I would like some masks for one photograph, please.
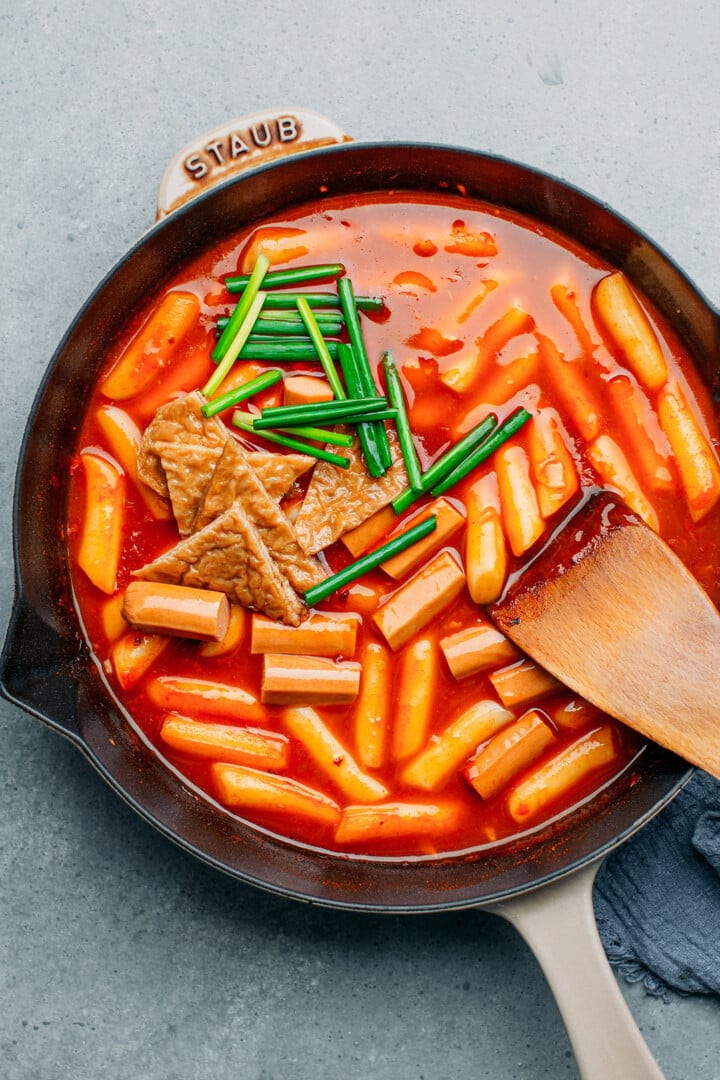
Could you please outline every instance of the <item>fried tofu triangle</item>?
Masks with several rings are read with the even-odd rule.
[[[321,461],[315,467],[312,478],[295,524],[296,535],[301,546],[309,554],[314,554],[329,546],[345,532],[354,528],[392,501],[407,485],[407,476],[397,439],[389,428],[387,434],[393,460],[393,464],[384,475],[376,479],[369,477],[357,440],[350,449],[342,451],[342,455],[350,459],[350,467],[342,470],[331,464]]]
[[[240,503],[281,571],[299,593],[324,580],[326,575],[318,560],[305,554],[298,543],[294,529],[281,509],[266,491],[240,445],[228,439],[207,489],[203,506],[196,516],[196,528],[200,530],[223,513],[234,503]]]
[[[257,529],[240,504],[236,504],[198,532],[182,541],[170,550],[134,573],[137,578],[211,589],[223,592],[243,606],[253,608],[277,620],[296,626],[306,618],[308,610],[278,568]]]
[[[217,460],[228,437],[227,428],[216,418],[206,419],[201,410],[204,399],[198,390],[160,406],[144,433],[138,461],[138,473],[142,480],[159,494],[167,497],[170,492],[159,446],[174,446],[178,454],[190,450],[206,452],[211,459]],[[199,506],[204,495],[204,489],[197,497]]]
[[[207,447],[161,442],[156,444],[166,481],[173,512],[181,537],[186,537],[198,530],[197,519],[203,504],[205,495],[223,452],[222,447]]]
[[[314,464],[316,459],[309,455],[292,453],[285,454],[260,451],[249,451],[247,455],[248,461],[252,467],[271,498],[279,502],[292,486],[294,482]]]
[[[144,433],[138,459],[138,474],[145,484],[164,497],[171,496],[181,534],[186,535],[196,527],[195,516],[201,507],[215,466],[227,443],[235,441],[222,422],[216,417],[208,419],[202,413],[203,397],[199,391],[194,391],[160,406]],[[257,451],[246,454],[248,461],[271,498],[279,502],[294,482],[315,462],[311,456],[300,454],[280,454]]]

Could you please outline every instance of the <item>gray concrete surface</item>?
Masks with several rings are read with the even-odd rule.
[[[716,304],[720,301],[718,242],[718,8],[712,0],[620,0],[561,2],[339,2],[276,0],[237,2],[58,0],[57,4],[3,0],[0,4],[2,252],[0,623],[5,626],[12,606],[11,487],[23,426],[40,376],[63,330],[98,279],[151,222],[157,181],[168,158],[191,138],[221,121],[267,106],[305,105],[326,113],[358,138],[419,138],[487,149],[541,166],[588,189],[645,229],[683,265]],[[577,1075],[562,1023],[536,963],[512,929],[483,913],[388,920],[312,910],[263,895],[216,874],[169,845],[121,804],[69,745],[5,703],[0,703],[0,1072],[1,1080],[335,1080],[437,1080],[472,1076],[485,1080],[556,1080]],[[636,985],[623,992],[669,1080],[719,1080],[720,1012],[717,999],[651,999]]]

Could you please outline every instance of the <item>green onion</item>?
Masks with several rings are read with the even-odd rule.
[[[385,470],[392,466],[393,461],[386,430],[381,423],[380,426],[376,427],[379,433],[378,445],[380,453],[380,459]],[[396,419],[396,415],[388,418]]]
[[[354,441],[352,436],[347,434],[328,429],[306,426],[291,427],[279,427],[275,430],[292,435],[300,436],[300,437],[324,442],[328,444],[335,445],[347,448],[351,447]]]
[[[245,345],[240,354],[240,359],[255,360],[267,359],[282,362],[317,362],[318,358],[314,347],[310,341],[291,341],[279,339],[266,338],[263,342],[259,340]],[[338,342],[328,342],[327,347],[332,358],[337,356]]]
[[[363,395],[370,396],[377,393],[368,358],[358,314],[352,283],[349,278],[342,278],[337,285],[337,290],[344,316],[358,378],[359,389]],[[376,424],[373,428],[379,461],[384,473],[393,463],[385,428],[382,424]]]
[[[352,283],[349,278],[344,278],[337,283],[338,295],[345,320],[351,345],[356,359],[359,376],[365,389],[365,396],[369,396],[376,392],[360,324]]]
[[[266,360],[278,363],[294,363],[301,362],[318,363],[317,353],[309,338],[298,340],[282,338],[259,337],[244,345],[239,354],[239,360]],[[332,358],[337,357],[339,342],[327,342],[328,350]]]
[[[273,425],[280,425],[289,421],[304,423],[313,423],[334,420],[338,421],[346,415],[365,412],[372,413],[386,408],[388,404],[386,398],[374,398],[350,399],[302,404],[269,407],[263,410],[262,415],[263,420],[267,419],[272,421]]]
[[[386,560],[400,553],[435,530],[437,522],[435,516],[430,516],[400,535],[387,542],[382,546],[360,558],[329,578],[305,591],[304,598],[307,605],[312,606],[325,599],[330,595],[376,567]]]
[[[367,422],[360,422],[357,426],[357,433],[369,475],[375,479],[385,474],[386,469],[380,453],[374,424]],[[369,401],[382,400],[373,398],[369,399],[362,397],[362,390],[353,351],[349,345],[341,343],[338,350],[340,364],[350,399],[354,399],[356,406],[360,400]]]
[[[343,264],[321,264],[323,265],[304,266],[269,272],[266,276],[265,284],[270,288],[339,278],[345,272]],[[249,283],[251,275],[231,275],[225,278],[226,289],[231,292],[241,292]]]
[[[391,353],[387,351],[383,357],[382,364],[388,397],[392,405],[397,411],[397,417],[395,423],[401,450],[407,473],[410,489],[418,491],[422,490],[422,478],[420,465],[413,439],[400,378],[398,371]]]
[[[251,275],[248,279],[248,286],[238,303],[214,348],[212,354],[212,359],[216,361],[222,360],[236,336],[241,325],[245,319],[265,277],[270,262],[262,253],[257,259]]]
[[[296,308],[297,300],[301,299],[307,301],[307,296],[302,294],[281,294],[285,295],[294,295],[298,298],[293,306],[282,309],[268,308],[266,303],[261,317],[269,322],[293,320],[300,323],[300,317]],[[313,313],[319,326],[336,323],[342,325],[344,320],[340,310],[320,310],[313,308]],[[269,296],[276,296],[279,294],[269,294]]]
[[[281,309],[290,309],[295,312],[298,297],[305,297],[312,309],[337,309],[336,317],[341,317],[337,293],[312,292],[308,293],[277,291],[268,294],[263,310],[266,315],[272,310]],[[378,312],[383,309],[384,302],[381,297],[361,296],[355,296],[356,305],[360,310]],[[242,291],[242,285],[235,288],[228,288],[229,292],[234,293]]]
[[[304,341],[308,341],[308,336],[301,324],[283,321],[273,321],[269,323],[261,318],[258,318],[249,339],[251,341],[268,337],[276,337],[284,339],[287,337],[301,337]]]
[[[307,347],[313,345],[311,337],[307,333],[303,325],[299,324],[278,323],[270,328],[266,326],[259,331],[253,330],[248,340],[248,344],[260,347],[269,342],[279,345],[283,343],[301,344]]]
[[[243,385],[227,392],[202,406],[201,411],[206,418],[210,418],[223,410],[236,404],[273,385],[282,380],[283,376],[281,371],[274,370],[266,372],[250,380]]]
[[[265,294],[260,290],[253,298],[245,316],[228,346],[215,371],[206,384],[202,391],[205,397],[212,397],[220,386],[232,367],[248,337],[261,309]],[[226,332],[230,325],[229,323]]]
[[[257,321],[254,333],[270,334],[295,333],[301,336],[308,337],[306,327],[302,319],[290,310],[266,310],[265,305],[261,314]],[[329,336],[337,336],[342,332],[343,322],[341,313],[317,311],[314,314],[319,327],[323,333]],[[220,334],[229,321],[228,316],[219,316],[216,321],[215,327],[216,333]],[[288,329],[292,326],[293,330]]]
[[[263,309],[262,318],[268,321],[282,321],[290,319],[299,321],[296,305],[298,299],[307,300],[311,294],[281,293],[283,294],[269,294]],[[318,325],[323,326],[327,323],[343,323],[342,313],[338,310],[319,310],[310,303]],[[268,300],[279,296],[296,296],[295,302],[283,309],[268,308]]]
[[[400,514],[423,494],[430,490],[432,486],[443,479],[480,443],[490,435],[497,425],[497,418],[491,414],[434,462],[432,466],[423,474],[421,491],[416,491],[409,487],[402,492],[391,503],[396,513]]]
[[[442,494],[470,473],[476,466],[489,457],[510,438],[531,418],[531,414],[521,406],[514,412],[484,441],[463,461],[459,464],[442,480],[430,489],[430,493],[435,496]]]
[[[313,444],[272,432],[262,432],[262,437],[269,441],[333,464],[342,468],[348,468],[350,463],[349,459],[318,447]],[[232,425],[237,428],[253,435],[253,417],[249,414],[236,410],[232,418]]]
[[[311,309],[303,297],[297,300],[297,307],[304,325],[313,343],[322,366],[335,398],[341,400],[346,398],[346,394],[339,379],[322,333]]]
[[[291,319],[281,320],[260,318],[257,322],[252,337],[264,335],[292,336],[312,340],[312,335],[308,334],[304,323],[299,319],[295,320]],[[340,321],[333,322],[323,322],[319,328],[321,332],[329,337],[338,337],[344,324]]]
[[[393,408],[386,408],[369,413],[359,412],[335,418],[334,422],[346,425],[356,425],[364,423],[373,423],[384,420],[397,420],[397,410]],[[295,429],[306,424],[307,420],[284,420],[281,425],[278,420],[267,419],[263,410],[263,415],[257,419],[254,430],[263,430],[276,427],[291,428]],[[333,422],[333,418],[329,418],[324,422]]]
[[[253,332],[253,336],[258,335],[272,336],[273,335],[295,337],[313,340],[308,334],[304,325],[301,321],[287,320],[275,320],[259,319],[258,328]],[[344,324],[340,321],[324,322],[318,325],[320,332],[325,336],[331,338],[339,338]]]

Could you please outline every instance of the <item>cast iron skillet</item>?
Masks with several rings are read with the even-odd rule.
[[[403,189],[457,192],[519,211],[550,224],[618,267],[652,300],[680,335],[717,397],[720,383],[717,359],[720,317],[673,262],[630,224],[582,192],[540,171],[488,154],[434,145],[349,143],[336,127],[307,111],[289,110],[243,118],[205,136],[175,158],[162,185],[159,223],[127,253],[86,302],[58,348],[37,395],[26,430],[17,473],[14,510],[16,601],[1,660],[0,687],[5,696],[71,740],[123,799],[166,836],[211,865],[253,885],[293,898],[356,911],[431,912],[483,905],[511,920],[528,940],[550,978],[584,1077],[660,1076],[631,1019],[599,945],[592,912],[591,887],[598,861],[662,809],[692,775],[686,764],[655,747],[647,748],[634,772],[567,822],[547,829],[522,850],[502,847],[477,857],[413,860],[344,857],[285,841],[222,811],[164,764],[131,723],[111,693],[85,642],[71,596],[63,535],[68,464],[85,401],[109,343],[138,304],[195,253],[250,222],[322,195]],[[252,167],[235,180],[227,177],[247,160]],[[240,145],[234,134],[250,149],[228,158]]]

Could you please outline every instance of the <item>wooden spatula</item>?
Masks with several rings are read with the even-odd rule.
[[[503,598],[489,610],[493,620],[521,649],[581,696],[649,738],[720,778],[720,614],[704,591],[668,546],[619,500],[606,494],[592,497],[515,580],[510,583]]]

